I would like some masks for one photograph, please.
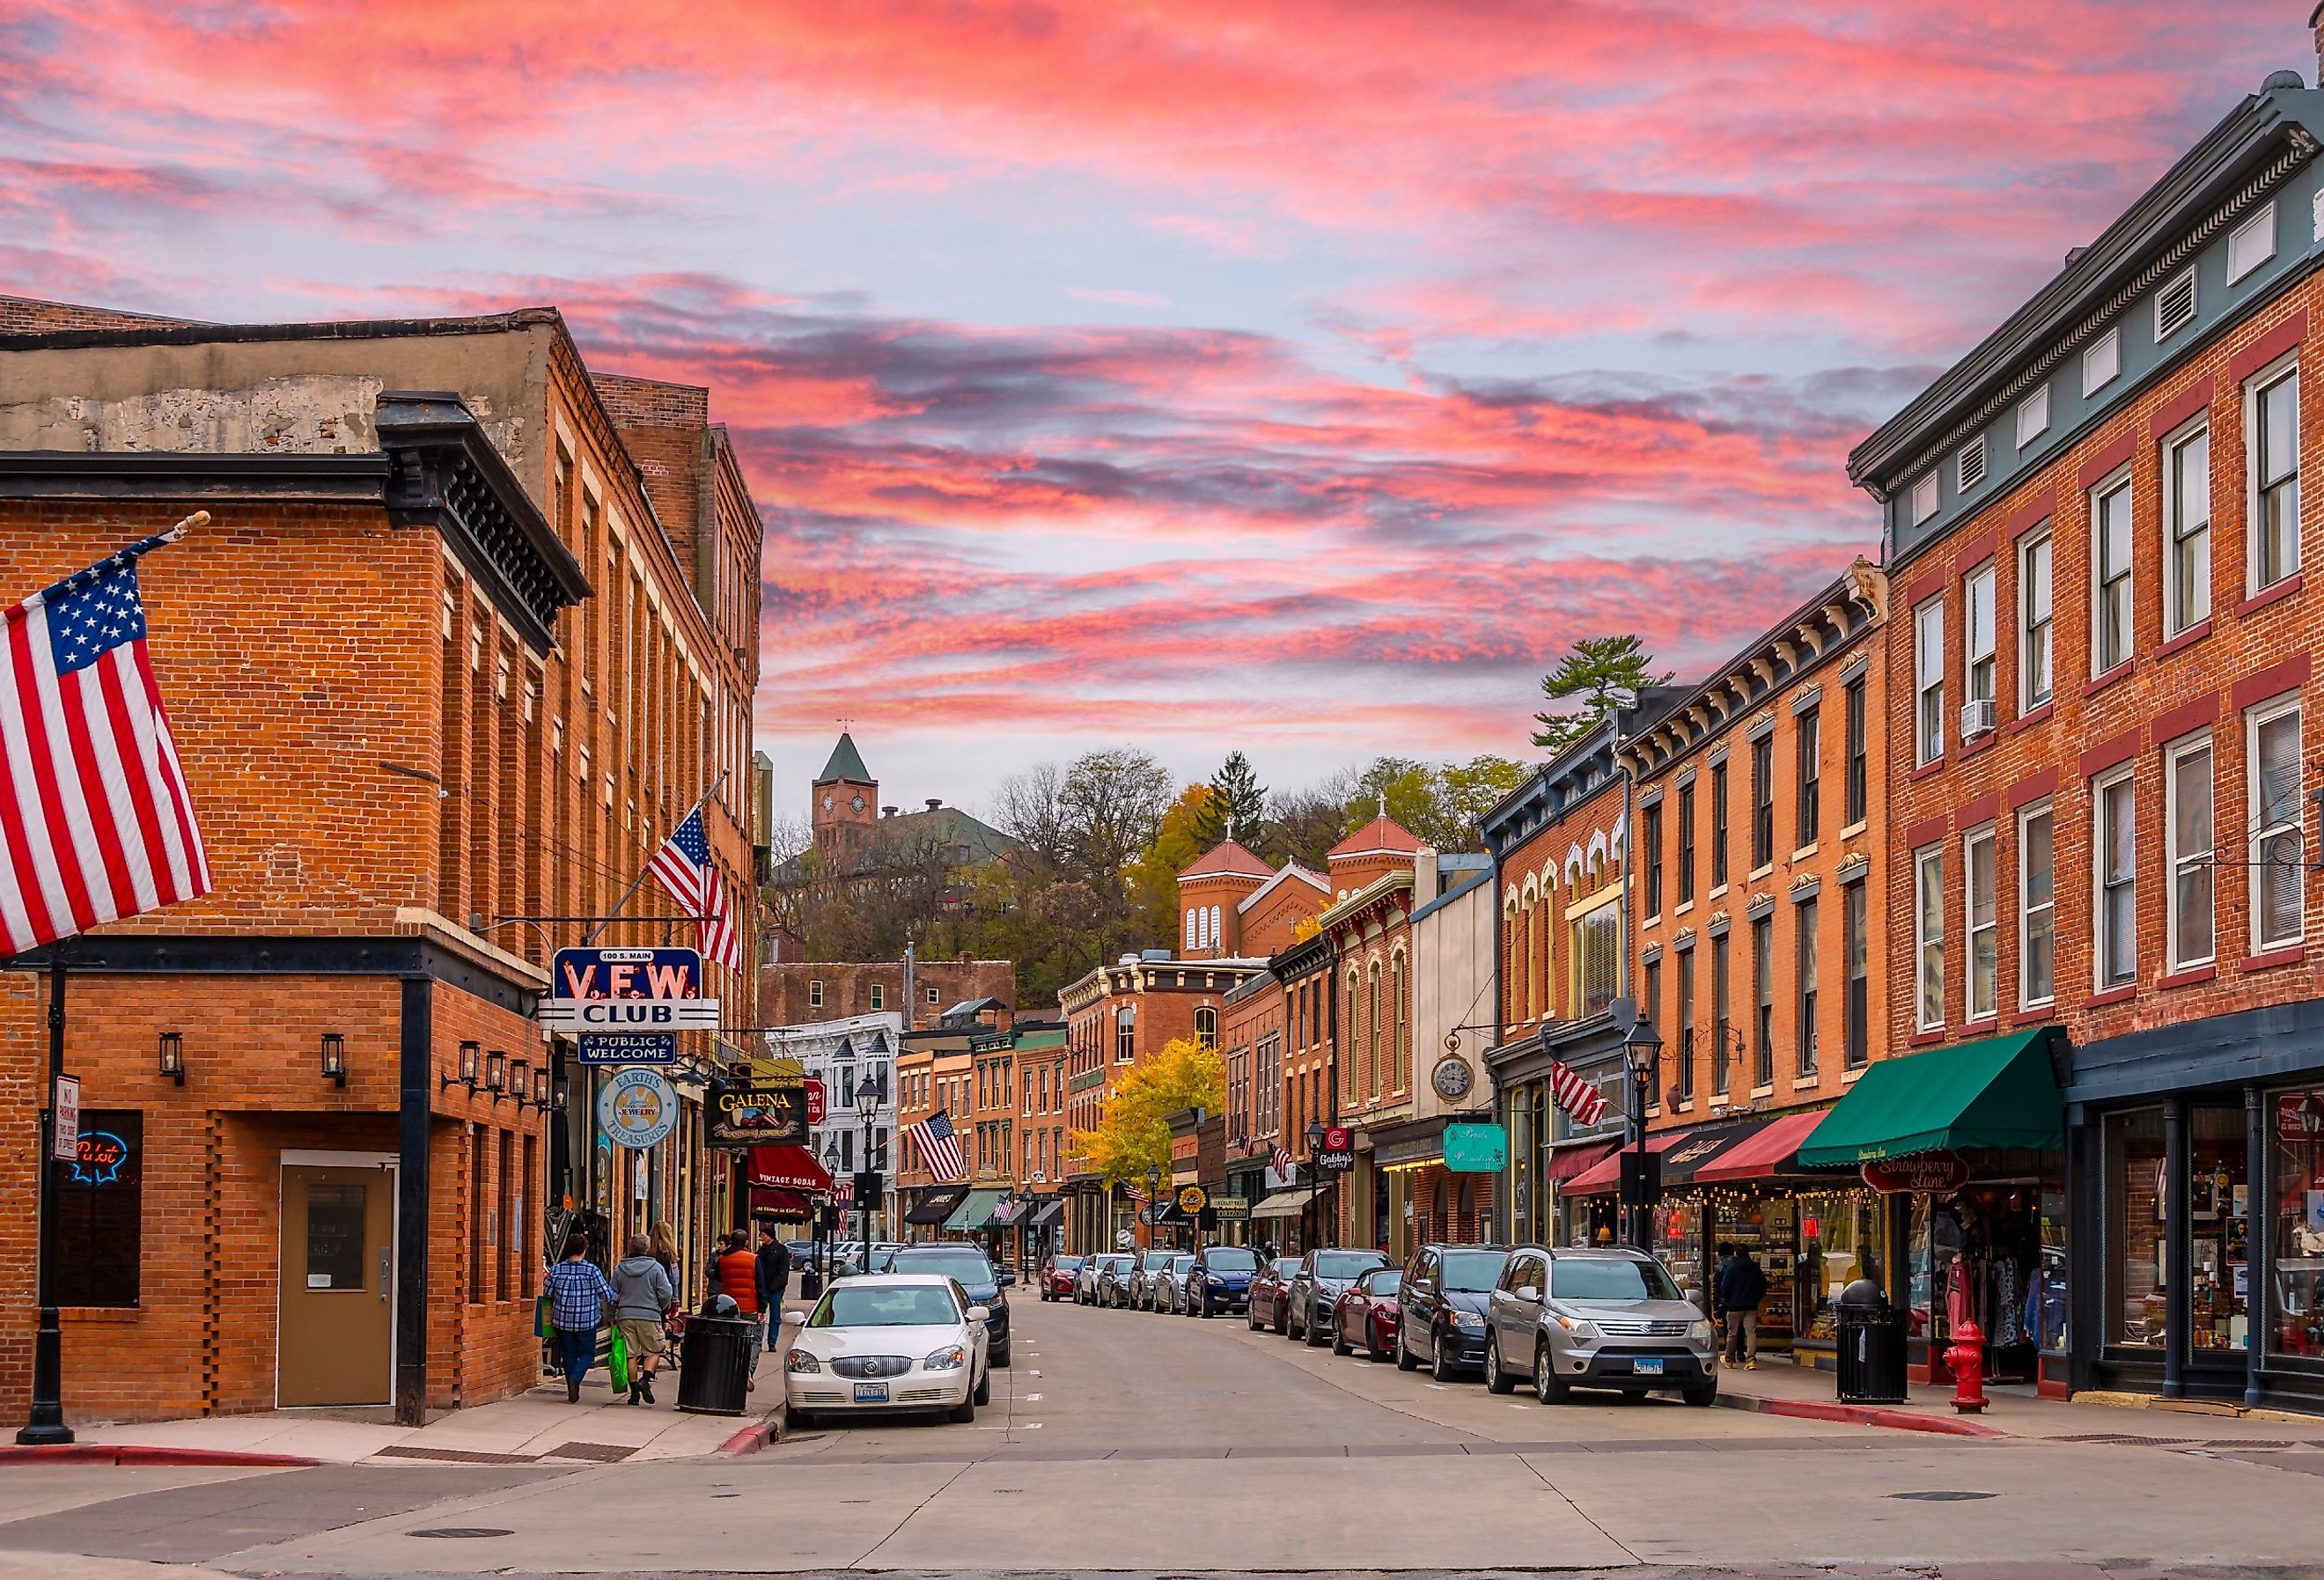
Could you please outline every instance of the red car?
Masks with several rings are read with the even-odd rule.
[[[1084,1259],[1081,1256],[1052,1253],[1042,1263],[1038,1275],[1040,1297],[1044,1301],[1071,1299],[1074,1295],[1075,1277]]]
[[[1385,1361],[1393,1354],[1397,1337],[1401,1270],[1382,1267],[1365,1273],[1338,1297],[1333,1305],[1333,1353],[1343,1356],[1360,1345],[1371,1362]]]

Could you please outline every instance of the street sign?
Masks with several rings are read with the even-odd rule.
[[[1444,1166],[1452,1172],[1496,1173],[1506,1168],[1508,1160],[1507,1132],[1499,1123],[1448,1123],[1443,1133]]]
[[[669,1136],[676,1126],[679,1110],[677,1094],[667,1079],[657,1071],[648,1068],[625,1068],[617,1072],[598,1093],[597,1115],[600,1131],[617,1145],[632,1150],[650,1149]]]
[[[1176,1204],[1179,1212],[1191,1216],[1201,1212],[1208,1200],[1207,1193],[1199,1186],[1187,1186],[1177,1192]]]
[[[690,948],[576,947],[557,950],[552,962],[551,995],[541,1000],[537,1018],[545,1028],[578,1031],[675,1031],[680,1030],[717,1030],[720,1019],[720,1002],[699,997],[702,977],[700,952]]]
[[[806,1144],[809,1135],[807,1082],[804,1067],[797,1059],[756,1059],[744,1058],[727,1060],[716,1067],[707,1099],[707,1144],[716,1148],[741,1148],[775,1144]]]
[[[676,1063],[678,1040],[674,1032],[621,1033],[606,1032],[583,1032],[577,1039],[577,1063],[586,1066],[668,1065]]]
[[[51,1155],[55,1160],[75,1162],[78,1156],[80,1084],[78,1076],[60,1075],[55,1077],[51,1113],[53,1134]]]
[[[1314,1161],[1316,1168],[1323,1171],[1337,1172],[1351,1170],[1353,1167],[1353,1144],[1351,1130],[1342,1126],[1328,1126],[1323,1128],[1322,1147],[1316,1152]]]
[[[825,1081],[817,1077],[808,1076],[805,1082],[807,1123],[811,1125],[820,1125],[825,1123],[827,1115],[827,1099]]]

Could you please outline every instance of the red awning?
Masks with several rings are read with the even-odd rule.
[[[1542,1172],[1548,1180],[1563,1185],[1577,1178],[1610,1156],[1619,1144],[1618,1141],[1611,1138],[1556,1148]]]
[[[753,1147],[749,1151],[748,1173],[750,1186],[809,1193],[826,1193],[833,1188],[831,1175],[805,1147],[788,1144]]]
[[[813,1220],[813,1206],[807,1196],[790,1189],[753,1186],[750,1191],[750,1211],[753,1216],[781,1222],[805,1224]]]
[[[1787,1166],[1802,1144],[1825,1117],[1829,1111],[1819,1109],[1778,1116],[1698,1171],[1695,1178],[1702,1182],[1734,1181],[1758,1178],[1792,1171]]]
[[[1617,1148],[1562,1188],[1565,1194],[1581,1196],[1613,1193],[1619,1186],[1621,1149]],[[1691,1132],[1682,1131],[1649,1135],[1647,1142],[1647,1150],[1659,1155],[1690,1136]]]

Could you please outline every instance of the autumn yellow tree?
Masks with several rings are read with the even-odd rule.
[[[1196,1107],[1213,1113],[1222,1111],[1227,1092],[1223,1062],[1219,1051],[1177,1038],[1130,1070],[1117,1084],[1102,1123],[1093,1130],[1074,1132],[1073,1141],[1079,1154],[1109,1184],[1143,1180],[1150,1169],[1159,1169],[1167,1178],[1170,1170],[1170,1113]]]

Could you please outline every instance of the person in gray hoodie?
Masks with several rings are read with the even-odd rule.
[[[615,1321],[627,1350],[632,1381],[629,1399],[632,1405],[655,1403],[651,1382],[665,1348],[667,1319],[676,1297],[669,1273],[652,1253],[649,1237],[635,1234],[627,1240],[625,1259],[616,1266],[612,1281],[615,1298]]]

